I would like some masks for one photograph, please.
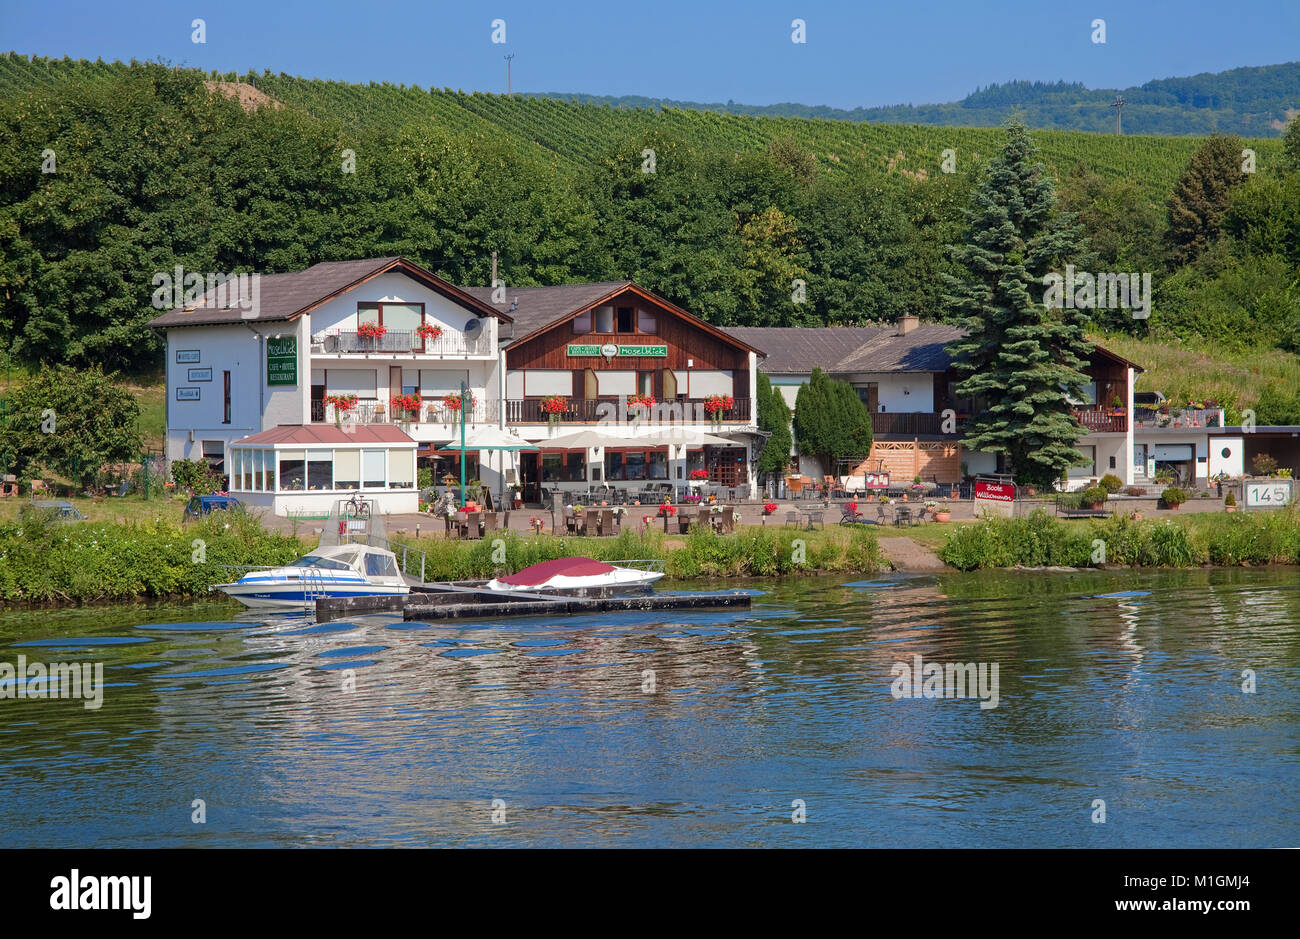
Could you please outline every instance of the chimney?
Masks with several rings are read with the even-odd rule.
[[[900,316],[898,326],[897,335],[902,336],[906,335],[919,327],[919,317],[915,314],[906,313]]]

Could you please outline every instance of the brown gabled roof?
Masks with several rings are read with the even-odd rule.
[[[497,316],[507,320],[511,318],[506,312],[480,300],[409,260],[395,257],[319,263],[303,271],[259,276],[259,308],[255,315],[238,308],[218,309],[214,307],[196,306],[176,308],[150,321],[149,326],[157,328],[292,320],[343,293],[375,277],[393,270],[402,271],[436,292],[482,316]]]
[[[509,345],[515,345],[546,329],[559,325],[625,292],[630,292],[679,316],[727,343],[740,346],[761,356],[765,352],[726,330],[714,326],[659,296],[629,281],[563,285],[550,287],[508,288],[506,295],[511,305],[518,299],[518,306],[509,312],[515,323],[514,335]],[[492,290],[486,287],[465,287],[466,292],[490,303]]]
[[[508,311],[517,298],[518,306],[508,314],[514,321],[514,341],[518,341],[567,316],[598,305],[601,301],[618,293],[630,285],[628,281],[614,281],[539,287],[505,288],[506,304],[492,304],[492,287],[461,287],[466,293],[502,312]]]
[[[839,360],[883,332],[892,331],[893,327],[868,326],[864,327],[723,327],[724,331],[745,343],[766,350],[767,355],[761,366],[762,371],[772,374],[811,374],[814,368],[828,369]]]
[[[354,443],[359,444],[382,443],[417,443],[414,439],[395,425],[351,425],[347,431],[331,424],[313,424],[309,425],[283,425],[234,441],[233,446],[283,444],[317,445]]]

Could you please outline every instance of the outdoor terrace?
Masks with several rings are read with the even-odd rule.
[[[413,355],[442,357],[495,356],[496,341],[493,329],[488,328],[472,337],[458,331],[444,330],[437,338],[426,338],[412,331],[388,330],[384,335],[376,337],[361,335],[354,330],[331,330],[312,335],[311,348],[312,354],[337,355],[368,354]]]

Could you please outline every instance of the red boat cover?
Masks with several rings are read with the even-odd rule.
[[[574,577],[604,574],[617,570],[614,566],[588,558],[580,557],[569,557],[543,562],[527,567],[516,573],[499,579],[501,583],[519,586],[539,586],[558,575]]]

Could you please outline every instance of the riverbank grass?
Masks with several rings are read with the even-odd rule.
[[[1061,520],[1040,509],[1023,518],[990,520],[952,525],[938,549],[938,556],[949,565],[963,571],[1005,567],[1095,567],[1114,565],[1141,567],[1192,567],[1210,565],[1300,564],[1300,514],[1295,508],[1249,513],[1199,513],[1173,518],[1137,521],[1120,515],[1105,519]]]

